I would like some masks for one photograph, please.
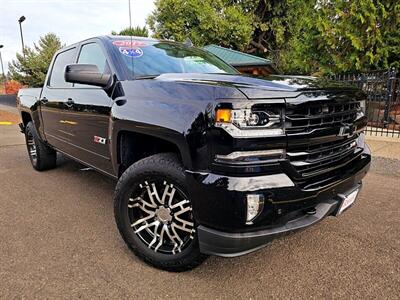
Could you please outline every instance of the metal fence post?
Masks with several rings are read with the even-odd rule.
[[[395,88],[394,90],[397,70],[394,68],[388,70],[387,92],[386,99],[385,98],[384,118],[385,125],[390,123],[389,116],[391,103],[394,98]]]

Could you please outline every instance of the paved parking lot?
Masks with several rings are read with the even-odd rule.
[[[375,157],[372,169],[365,181],[365,185],[355,206],[339,218],[330,218],[304,231],[276,240],[262,250],[240,258],[228,259],[212,257],[194,271],[176,274],[160,271],[147,266],[131,254],[120,237],[114,222],[112,197],[115,182],[92,171],[82,171],[83,166],[62,157],[57,169],[41,173],[34,171],[30,165],[22,137],[15,125],[0,127],[0,299],[89,298],[129,298],[133,299],[152,298],[220,298],[253,298],[361,298],[400,299],[400,160]]]

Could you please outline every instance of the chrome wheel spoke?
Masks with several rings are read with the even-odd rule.
[[[189,203],[189,201],[185,200],[182,201],[173,206],[175,208],[179,207],[180,208],[174,215],[175,220],[181,223],[181,225],[177,224],[174,221],[174,226],[179,229],[190,233],[194,232],[194,222],[192,221],[186,220],[180,217],[182,214],[193,211],[192,210],[191,206],[184,207],[184,205]]]
[[[36,160],[37,154],[37,150],[35,142],[32,136],[30,134],[27,139],[27,143],[28,149],[29,154],[33,160]]]
[[[145,201],[143,198],[139,197],[132,199],[131,197],[129,200],[128,208],[131,208],[138,207],[143,211],[149,214],[154,213],[154,210],[157,206],[154,206]],[[146,207],[147,206],[151,209],[147,209]],[[149,210],[152,209],[154,209],[153,210]]]
[[[178,244],[175,239],[178,239],[176,240],[181,241],[181,239],[176,234],[176,232],[172,235],[169,227],[166,228],[166,232],[170,240],[173,242],[174,246],[171,253],[176,254],[176,250],[178,250],[178,252],[181,252],[180,248],[181,244]],[[171,228],[172,230],[172,225]]]
[[[157,252],[159,248],[163,245],[164,241],[164,232],[168,229],[167,225],[164,224],[162,227],[161,232],[159,236],[159,242],[156,246],[155,248],[155,252]]]
[[[138,196],[129,198],[128,205],[130,212],[129,216],[133,230],[149,248],[157,252],[172,254],[176,254],[182,251],[190,242],[194,237],[195,227],[193,219],[191,203],[179,189],[172,184],[166,182],[160,183],[149,182],[145,181],[144,184],[139,185],[141,191],[136,192]],[[161,198],[158,190],[159,186],[164,187]]]
[[[177,239],[179,243],[178,247],[177,248],[178,252],[181,252],[181,246],[183,245],[183,241],[182,240],[176,231],[175,228],[176,224],[175,226],[174,222],[171,226],[171,230],[173,233],[173,237]]]
[[[158,193],[157,189],[154,183],[150,184],[152,185],[150,186],[147,181],[145,183],[149,198],[152,205],[154,205],[154,207],[156,207],[158,206],[156,202],[157,200],[157,202],[162,204],[159,196]]]
[[[160,223],[161,222],[157,222],[157,224],[155,221],[154,228],[153,232],[154,236],[152,240],[148,246],[148,248],[151,248],[153,245],[154,244],[156,243],[158,236],[157,231],[159,227]]]
[[[152,213],[145,217],[138,220],[132,224],[131,223],[131,227],[134,227],[142,223],[145,223],[145,225],[144,225],[138,229],[135,233],[136,233],[150,226],[151,225],[148,225],[146,221],[152,218],[154,218],[155,214],[156,213]],[[145,228],[142,228],[143,227]]]
[[[167,202],[169,207],[171,207],[173,199],[174,199],[175,192],[176,190],[173,186],[173,184],[168,184],[164,181],[165,188],[163,194],[163,195],[161,200],[163,205],[164,204],[166,203],[166,199],[168,196],[168,202]],[[171,191],[168,190],[171,189]]]
[[[151,223],[146,223],[140,227],[138,227],[140,228],[136,230],[135,233],[138,233],[145,229],[149,228],[157,224],[158,222],[159,221],[155,221]]]
[[[182,209],[183,209],[185,204],[189,204],[190,203],[189,201],[185,199],[185,200],[179,202],[173,205],[171,205],[171,209],[174,209],[180,207]]]
[[[192,228],[194,227],[190,228],[187,228],[186,225],[183,225],[183,226],[173,223],[172,226],[173,227],[189,233],[192,233],[196,231]]]

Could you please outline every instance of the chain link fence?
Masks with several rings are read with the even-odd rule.
[[[367,95],[367,110],[368,122],[367,133],[374,135],[376,135],[400,138],[400,78],[398,78],[398,72],[394,69],[389,70],[374,71],[355,74],[336,75],[332,79],[349,83],[362,89]]]

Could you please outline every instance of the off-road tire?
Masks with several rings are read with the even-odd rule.
[[[29,157],[33,167],[35,169],[38,171],[42,171],[51,169],[56,167],[57,154],[56,151],[45,144],[39,138],[34,125],[33,122],[29,122],[25,128],[25,138]]]
[[[143,159],[131,165],[121,176],[117,184],[115,192],[114,212],[117,225],[121,235],[125,242],[135,255],[151,266],[161,269],[173,272],[180,272],[190,270],[201,264],[207,256],[200,253],[197,232],[195,232],[189,245],[180,252],[175,254],[167,254],[156,252],[148,247],[142,239],[132,229],[128,211],[128,202],[131,194],[135,187],[152,178],[162,178],[172,183],[187,195],[188,190],[185,181],[185,172],[176,154],[170,153],[161,153]]]

